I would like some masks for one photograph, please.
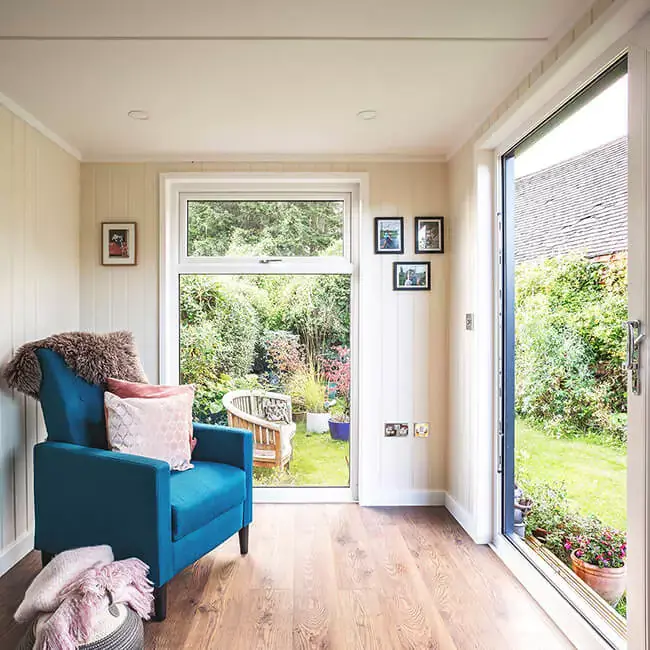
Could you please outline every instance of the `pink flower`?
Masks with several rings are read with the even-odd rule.
[[[569,551],[573,548],[572,547],[571,543],[567,541],[564,545],[564,548],[568,551]]]

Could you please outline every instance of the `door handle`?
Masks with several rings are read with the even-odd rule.
[[[641,394],[640,375],[640,347],[646,337],[645,333],[641,333],[641,322],[637,319],[623,322],[627,329],[626,356],[624,367],[631,375],[632,392],[637,395]]]

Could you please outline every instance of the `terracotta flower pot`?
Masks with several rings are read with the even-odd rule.
[[[580,578],[605,600],[610,604],[614,605],[619,601],[626,589],[626,573],[627,569],[626,565],[619,568],[602,568],[584,561],[576,557],[575,551],[571,554],[572,568],[574,572]]]

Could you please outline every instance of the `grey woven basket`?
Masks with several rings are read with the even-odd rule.
[[[115,630],[107,636],[91,643],[79,646],[77,650],[144,650],[144,628],[143,623],[139,616],[132,610],[128,608],[124,622]],[[32,650],[34,645],[35,639],[32,625],[15,650]]]

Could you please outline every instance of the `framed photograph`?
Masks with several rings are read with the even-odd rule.
[[[422,290],[427,291],[431,289],[430,274],[430,262],[393,262],[393,289],[401,291],[412,290]]]
[[[427,438],[429,435],[429,423],[414,423],[414,433],[415,437],[423,438]]]
[[[415,217],[415,252],[427,254],[444,253],[444,217]]]
[[[398,217],[382,218],[375,218],[375,254],[403,254],[404,250],[404,230],[402,217]]]
[[[136,265],[136,223],[132,222],[124,223],[102,223],[102,265]]]

